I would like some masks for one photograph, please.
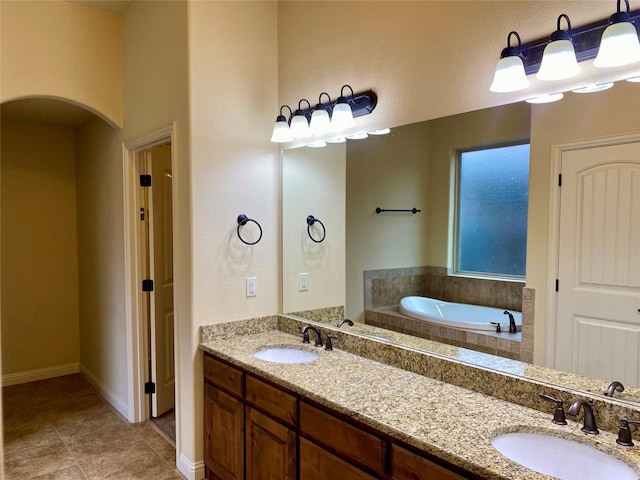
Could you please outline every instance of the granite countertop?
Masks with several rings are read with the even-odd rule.
[[[580,431],[581,424],[568,420],[568,426],[558,426],[551,423],[552,408],[546,413],[511,403],[343,351],[337,345],[333,351],[301,344],[299,337],[276,330],[266,332],[206,340],[200,346],[201,350],[215,355],[237,366],[394,437],[487,479],[522,479],[530,480],[551,478],[523,467],[501,455],[491,444],[491,439],[499,434],[514,431],[538,432],[571,439],[591,445],[633,466],[640,479],[640,446],[628,448],[616,445],[616,435],[604,431],[598,436],[588,436]],[[317,360],[303,364],[283,364],[264,361],[254,357],[253,353],[268,346],[284,346],[294,346],[312,351],[320,355]]]

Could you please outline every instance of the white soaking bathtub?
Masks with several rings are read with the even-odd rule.
[[[492,325],[491,322],[500,324],[502,333],[509,333],[509,318],[504,309],[465,304],[446,302],[428,297],[410,296],[402,298],[399,308],[400,313],[409,317],[425,321],[434,324],[457,328],[462,328],[472,330],[496,331],[496,325]],[[518,331],[520,331],[522,322],[522,313],[510,310],[513,315]]]

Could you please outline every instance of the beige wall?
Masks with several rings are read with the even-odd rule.
[[[74,131],[68,127],[18,122],[2,121],[2,183],[0,188],[2,199],[1,231],[2,235],[2,358],[3,375],[22,374],[41,369],[54,370],[72,365],[77,369],[79,358],[78,267],[76,230],[76,185]]]
[[[548,240],[549,230],[549,205],[552,182],[555,186],[556,179],[551,179],[552,164],[551,151],[554,143],[640,131],[640,83],[619,82],[610,90],[593,94],[567,94],[561,102],[532,107],[530,178],[527,260],[527,287],[536,288],[535,307],[536,317],[534,347],[534,356],[536,363],[543,363],[545,358],[545,349],[548,282],[553,273],[547,271],[549,250]]]
[[[192,328],[192,249],[191,204],[192,200],[189,120],[188,73],[189,53],[187,43],[188,3],[182,1],[136,2],[123,14],[124,74],[124,119],[123,136],[127,143],[175,122],[173,179],[174,221],[174,300],[176,331],[176,383],[177,459],[187,470],[195,468],[193,463],[202,458],[201,442],[201,398],[195,392],[202,389],[196,382],[196,351],[193,345],[196,335]]]
[[[429,215],[428,207],[429,187],[429,162],[430,126],[426,121],[393,130],[390,134],[378,137],[372,136],[365,140],[348,141],[347,154],[347,206],[346,210],[347,238],[347,295],[346,316],[352,320],[364,321],[364,284],[363,271],[368,270],[417,266],[424,266],[429,246],[427,242]],[[377,207],[388,209],[418,208],[422,211],[418,214],[398,213],[375,213]]]
[[[319,148],[298,148],[283,152],[282,179],[282,243],[283,259],[282,288],[283,302],[282,311],[288,312],[332,306],[345,306],[345,218],[346,172],[346,143]],[[325,240],[317,244],[308,236],[306,219],[311,214],[322,222],[326,230]],[[307,291],[299,291],[298,274],[308,273],[309,287]],[[323,228],[316,224],[310,228],[315,240],[320,240]]]
[[[80,359],[82,372],[108,396],[110,401],[123,413],[127,411],[128,391],[127,338],[125,309],[123,228],[122,139],[119,132],[97,117],[76,130],[77,217],[80,332]]]
[[[280,257],[278,240],[280,224],[278,207],[279,183],[278,148],[269,141],[277,109],[277,74],[278,56],[277,33],[277,4],[273,2],[196,2],[189,3],[189,69],[191,145],[192,253],[191,263],[193,280],[191,330],[184,333],[185,349],[180,359],[185,378],[184,388],[189,390],[190,402],[180,411],[195,428],[191,440],[197,450],[189,452],[190,458],[202,459],[202,407],[201,356],[197,351],[200,325],[272,314],[279,310]],[[264,231],[261,242],[250,248],[236,238],[236,218],[241,212],[260,222]],[[245,279],[248,275],[257,277],[257,297],[245,298]]]
[[[59,98],[81,105],[116,125],[122,125],[122,22],[119,16],[61,1],[1,1],[0,6],[2,10],[1,40],[2,44],[0,98],[2,102],[24,97],[39,96]]]

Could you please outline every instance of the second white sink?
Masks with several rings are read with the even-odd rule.
[[[257,351],[253,355],[257,358],[267,361],[276,363],[293,364],[305,363],[313,361],[319,358],[319,355],[313,352],[293,347],[272,347]]]
[[[492,441],[493,446],[506,457],[532,470],[564,480],[597,480],[605,479],[628,480],[638,480],[638,474],[629,466],[623,462],[597,449],[585,444],[549,435],[519,432],[513,432],[496,436]]]

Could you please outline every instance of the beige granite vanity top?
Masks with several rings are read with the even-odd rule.
[[[496,451],[491,444],[491,439],[498,434],[510,431],[532,431],[564,437],[590,444],[634,467],[640,479],[640,441],[632,448],[618,446],[615,441],[616,435],[605,431],[596,436],[587,436],[580,431],[581,425],[570,420],[568,426],[557,426],[551,423],[552,409],[545,413],[508,402],[340,350],[339,344],[333,352],[302,344],[299,337],[275,330],[260,333],[204,339],[200,348],[246,370],[337,411],[487,479],[524,479],[531,480],[552,478],[534,472],[511,461]],[[320,356],[317,360],[303,364],[279,364],[256,359],[252,353],[267,346],[294,346],[316,352]]]

